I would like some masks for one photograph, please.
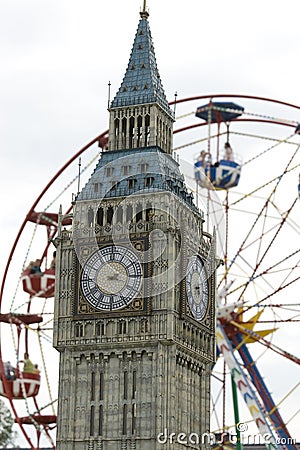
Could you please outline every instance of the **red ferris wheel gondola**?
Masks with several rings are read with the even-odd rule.
[[[40,373],[37,367],[35,367],[31,362],[30,366],[24,362],[23,370],[20,369],[19,360],[19,356],[17,367],[13,367],[10,362],[5,362],[0,365],[0,395],[9,399],[22,399],[36,396],[39,392],[40,384]],[[7,314],[0,314],[0,321],[6,323],[11,324],[16,326],[18,330],[18,341],[20,338],[22,327],[34,324],[39,324],[43,320],[41,316],[36,314],[13,314],[9,313]],[[16,349],[19,351],[19,341]]]

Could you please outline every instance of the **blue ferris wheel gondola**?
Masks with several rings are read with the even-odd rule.
[[[200,118],[208,122],[214,123],[229,122],[241,116],[244,111],[244,107],[241,106],[232,102],[211,102],[211,103],[198,107],[196,111],[196,117]]]
[[[240,177],[241,171],[241,165],[238,163],[233,161],[220,159],[220,162],[213,165],[203,165],[202,159],[200,159],[195,162],[194,167],[195,178],[198,185],[204,188],[229,189],[238,185]]]

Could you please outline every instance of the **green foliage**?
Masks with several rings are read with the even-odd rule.
[[[14,420],[9,410],[6,406],[2,400],[0,400],[0,444],[1,448],[8,448],[8,445],[11,444],[14,436],[14,433],[12,429],[14,422]]]

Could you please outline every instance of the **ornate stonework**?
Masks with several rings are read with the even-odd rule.
[[[172,158],[172,131],[173,115],[167,103],[158,73],[148,21],[148,13],[143,9],[128,67],[120,89],[110,107],[110,125],[109,148],[101,157],[89,181],[77,197],[74,207],[72,230],[61,230],[57,240],[57,254],[54,339],[54,345],[60,353],[60,366],[57,450],[141,450],[203,448],[208,446],[189,442],[185,444],[167,441],[163,446],[157,437],[166,430],[170,433],[202,434],[209,431],[210,368],[215,358],[215,277],[213,266],[215,259],[215,245],[213,237],[203,233],[203,213],[193,204],[193,196],[187,189],[177,163]],[[132,261],[136,259],[139,273],[132,271]],[[141,282],[134,284],[130,277],[141,277]],[[190,266],[192,258],[199,258],[199,264]],[[126,299],[121,293],[127,289],[129,293]],[[115,303],[118,295],[121,303]],[[201,274],[202,265],[206,275]],[[207,299],[202,301],[204,291]]]

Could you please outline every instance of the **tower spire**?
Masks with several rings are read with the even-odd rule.
[[[148,0],[143,0],[143,9],[140,13],[141,18],[146,19],[149,17],[149,13],[148,13],[146,5],[147,1]]]

